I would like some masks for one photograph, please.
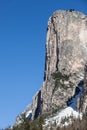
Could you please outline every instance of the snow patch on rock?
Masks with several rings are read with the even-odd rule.
[[[62,126],[66,126],[69,125],[71,123],[71,120],[70,117],[72,117],[73,119],[78,119],[79,118],[82,119],[82,113],[80,113],[76,111],[72,108],[71,107],[68,107],[62,110],[62,111],[56,114],[56,115],[48,119],[46,119],[44,124],[43,127],[46,127],[46,126],[48,127],[51,126],[51,124],[53,124],[56,123],[56,125],[62,127]],[[64,122],[62,122],[64,120]],[[67,119],[69,119],[67,120]],[[65,120],[64,119],[65,119]]]
[[[26,113],[26,118],[31,118],[32,116],[32,110],[28,111]]]

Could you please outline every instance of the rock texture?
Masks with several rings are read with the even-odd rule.
[[[46,111],[48,111],[54,108],[54,109],[59,107],[66,106],[66,103],[69,97],[73,96],[75,92],[76,86],[81,82],[79,81],[84,80],[84,69],[87,59],[87,17],[83,14],[79,12],[73,11],[56,11],[50,18],[48,22],[47,36],[46,47],[46,56],[45,73],[43,86],[41,91],[43,100],[43,112]]]
[[[22,113],[18,115],[14,123],[14,126],[17,126],[22,123],[25,119],[26,118],[28,118],[29,120],[28,116],[29,118],[29,115],[33,112],[31,111],[33,107],[32,103],[30,106],[30,103]]]
[[[80,110],[84,111],[87,105],[87,72],[85,76],[86,77],[84,81],[84,69],[87,62],[87,16],[86,16],[82,13],[75,11],[70,11],[72,10],[66,11],[60,10],[58,11],[57,11],[49,18],[47,31],[46,50],[45,68],[44,77],[44,81],[41,90],[37,93],[33,99],[32,108],[32,119],[38,118],[39,114],[49,113],[55,110],[55,109],[58,110],[62,108],[66,108],[68,100],[73,97],[74,99],[75,94],[79,92],[79,87],[77,90],[77,87],[82,81],[86,84],[82,85],[84,98],[81,100],[84,107]],[[77,108],[79,111],[81,107],[80,99],[77,99]]]
[[[32,111],[33,111],[32,115],[32,119],[37,119],[38,115],[39,116],[41,112],[42,106],[41,94],[41,90],[39,90],[35,96],[33,98]]]
[[[85,113],[86,110],[87,112],[87,64],[86,64],[84,69],[85,73],[84,75],[84,79],[83,92],[81,98],[81,103],[80,101],[81,105],[80,103],[80,108],[83,113]]]

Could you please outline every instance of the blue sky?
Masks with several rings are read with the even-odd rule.
[[[43,81],[44,71],[45,53],[46,31],[47,25],[47,21],[54,11],[61,9],[65,9],[66,10],[72,8],[76,10],[81,11],[86,14],[87,14],[87,1],[85,0],[32,0],[0,0],[0,128],[5,127],[9,125],[13,124],[17,115],[22,111],[23,111],[26,106],[27,105],[32,102],[32,97],[35,93],[41,86]]]

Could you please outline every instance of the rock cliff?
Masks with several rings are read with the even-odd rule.
[[[83,14],[79,12],[73,11],[57,11],[51,16],[48,22],[47,36],[46,47],[46,58],[45,71],[43,87],[42,87],[41,91],[43,102],[43,106],[42,110],[43,112],[47,111],[46,112],[56,108],[66,107],[68,99],[74,95],[76,90],[76,86],[83,80],[84,80],[84,68],[86,64],[87,58],[87,17]]]
[[[70,101],[72,101],[76,96],[75,107],[71,105],[74,109],[83,111],[83,107],[81,106],[81,102],[84,106],[85,103],[85,109],[87,105],[87,94],[86,89],[87,91],[87,73],[85,77],[86,80],[84,80],[85,69],[84,69],[87,62],[87,16],[86,16],[82,13],[75,11],[64,11],[60,10],[58,11],[57,11],[49,18],[47,30],[46,50],[45,66],[44,79],[44,81],[41,90],[37,93],[33,99],[32,108],[32,117],[33,119],[37,118],[40,114],[49,113],[55,110],[59,110],[59,109],[67,107],[67,105],[70,106]],[[84,84],[85,81],[85,86]],[[82,96],[83,98],[81,99]]]

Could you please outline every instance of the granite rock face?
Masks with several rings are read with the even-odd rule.
[[[82,13],[75,11],[66,11],[60,10],[58,11],[57,11],[49,18],[47,32],[46,49],[45,68],[44,77],[44,81],[41,90],[39,90],[37,94],[34,96],[32,106],[32,119],[36,118],[41,114],[52,112],[52,111],[67,107],[68,104],[70,100],[76,96],[77,104],[76,105],[77,110],[86,111],[82,108],[86,108],[87,104],[87,83],[86,85],[87,79],[87,72],[84,79],[85,70],[84,72],[86,63],[87,65],[87,16],[86,16]],[[80,100],[81,97],[78,97],[80,89],[82,92],[82,88],[83,90],[82,99]],[[82,107],[82,105],[84,106],[86,107]]]
[[[68,73],[74,73],[79,72],[79,68],[83,69],[84,71],[84,68],[82,67],[86,59],[87,51],[87,17],[81,13],[73,11],[74,12],[64,11],[56,11],[49,20],[48,23],[47,39],[46,48],[46,65],[45,76],[45,80],[49,80],[52,73],[56,72],[54,71],[58,71],[62,72],[65,68],[65,72]]]
[[[73,11],[56,11],[50,18],[48,22],[47,36],[46,47],[46,56],[45,71],[43,87],[42,87],[41,91],[43,102],[43,106],[42,111],[45,112],[52,110],[52,109],[64,107],[68,104],[65,103],[68,101],[68,98],[72,97],[74,94],[76,90],[76,86],[83,80],[84,80],[84,69],[87,59],[87,16],[79,12]]]

